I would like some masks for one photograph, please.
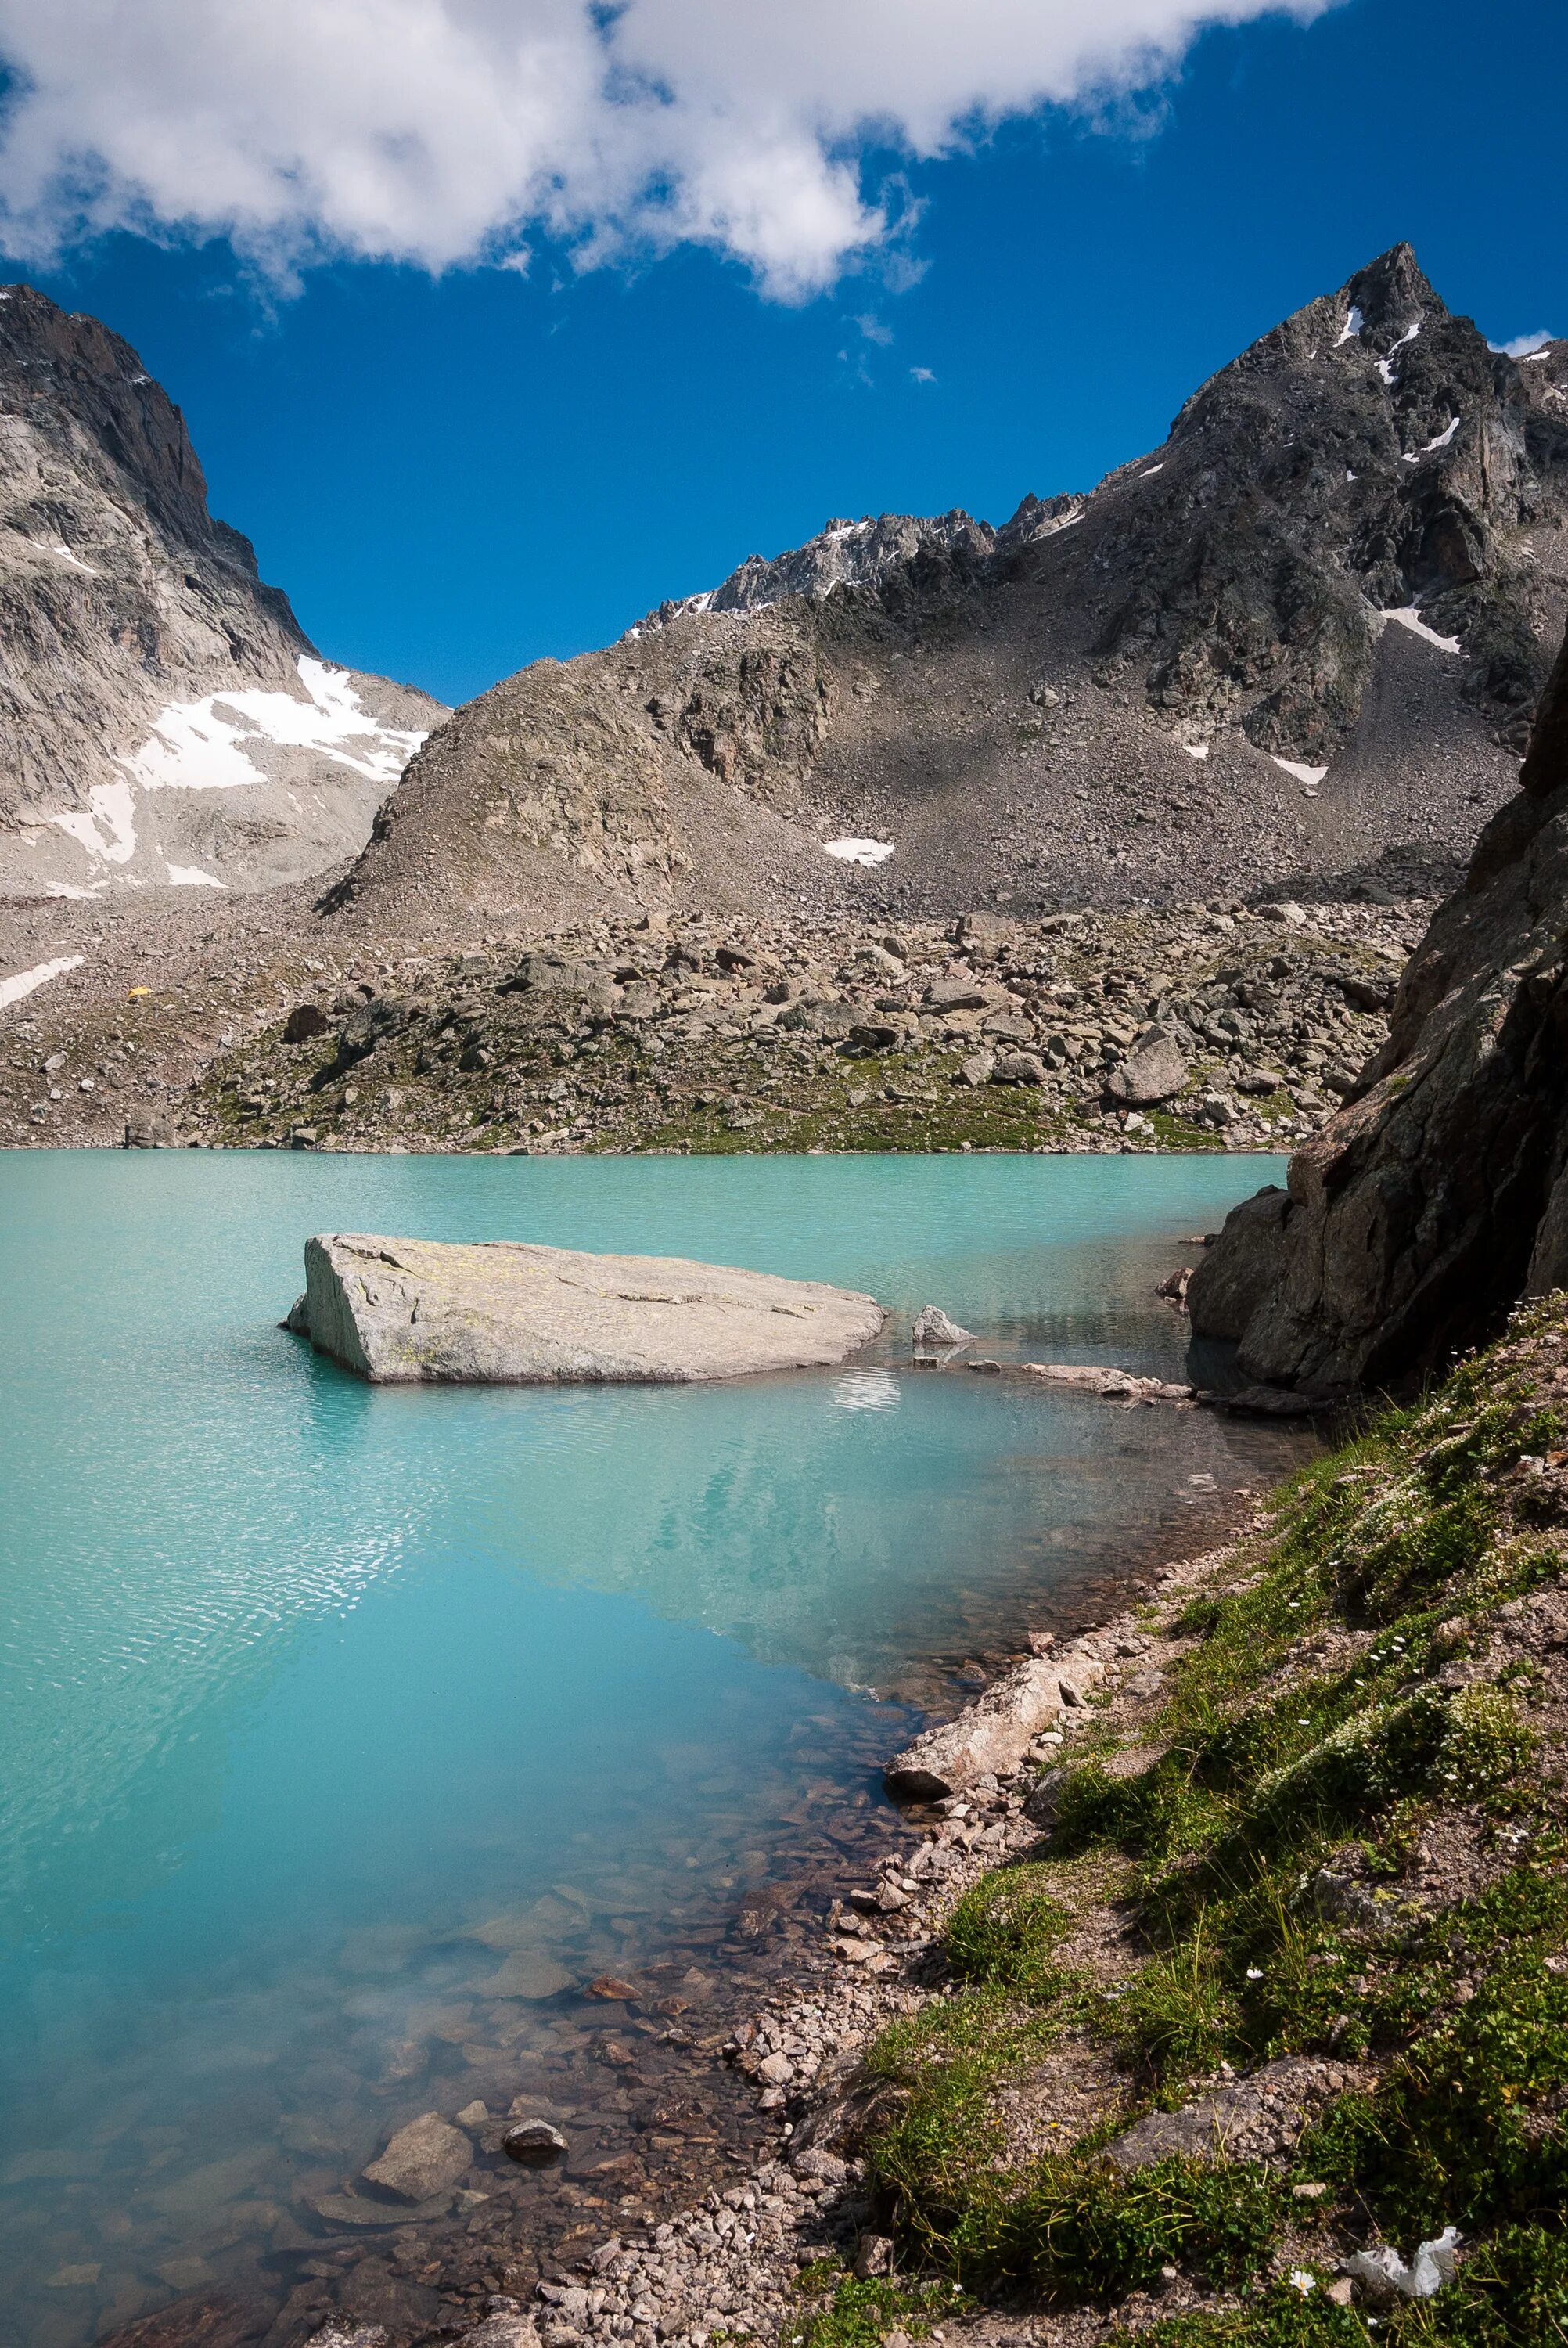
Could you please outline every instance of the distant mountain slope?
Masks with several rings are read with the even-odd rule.
[[[1391,865],[1451,866],[1505,791],[1568,596],[1568,343],[1516,364],[1452,316],[1401,245],[1266,335],[1187,401],[1163,448],[1116,470],[1088,495],[1027,499],[999,531],[958,514],[833,522],[804,549],[743,564],[714,592],[663,606],[618,644],[566,664],[541,661],[462,709],[418,757],[333,905],[342,919],[373,926],[472,928],[666,901],[752,911],[853,902],[891,911],[1197,897]]]
[[[261,582],[250,541],[207,512],[205,482],[179,413],[126,344],[92,317],[67,314],[30,286],[0,290],[0,894],[98,893],[118,884],[211,883],[250,889],[317,871],[363,845],[374,811],[443,709],[417,691],[329,667],[317,657],[282,592]]]

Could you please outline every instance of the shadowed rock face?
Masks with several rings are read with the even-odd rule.
[[[1389,1043],[1368,1067],[1356,1097],[1291,1163],[1286,1200],[1269,1193],[1237,1209],[1191,1282],[1188,1302],[1195,1334],[1239,1338],[1241,1365],[1254,1377],[1322,1392],[1399,1381],[1435,1366],[1453,1349],[1485,1338],[1519,1295],[1568,1285],[1568,642],[1547,687],[1521,778],[1522,788],[1482,832],[1463,886],[1442,905],[1400,982]]]

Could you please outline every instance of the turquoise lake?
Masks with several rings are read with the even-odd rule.
[[[726,1917],[837,1804],[876,1805],[876,1760],[901,1742],[948,1666],[1017,1636],[1032,1614],[1298,1457],[1301,1438],[1199,1414],[1124,1410],[989,1378],[907,1369],[908,1316],[938,1302],[1004,1357],[1092,1359],[1179,1375],[1187,1324],[1153,1296],[1154,1283],[1280,1162],[1232,1157],[533,1159],[258,1154],[9,1152],[0,1167],[0,2147],[1,2334],[31,2348],[74,2348],[211,2275],[279,2290],[320,2229],[309,2195],[340,2188],[403,2119],[453,2104],[462,2062],[526,2052],[551,2009],[506,2000],[491,1920],[532,1916],[533,1947],[574,1977],[646,1962]],[[702,1389],[370,1390],[280,1332],[310,1231],[334,1229],[684,1254],[869,1289],[897,1317],[853,1366]]]

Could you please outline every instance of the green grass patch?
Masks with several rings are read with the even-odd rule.
[[[1038,1995],[1054,1991],[1061,1979],[1052,1962],[1054,1950],[1071,1927],[1071,1917],[1047,1889],[1051,1872],[1043,1867],[1023,1865],[989,1872],[958,1900],[948,1921],[943,1942],[950,1971],[961,1981]]]
[[[780,2333],[781,2348],[875,2348],[895,2328],[916,2339],[927,2336],[934,2325],[967,2312],[968,2302],[958,2286],[945,2280],[911,2282],[885,2279],[861,2279],[846,2273],[832,2260],[823,2260],[802,2271],[795,2283],[796,2294],[804,2301],[819,2300],[793,2324],[786,2318]]]

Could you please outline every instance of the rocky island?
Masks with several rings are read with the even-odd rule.
[[[522,1242],[493,1241],[471,1245],[338,1234],[313,1237],[305,1250],[307,1286],[283,1325],[371,1383],[682,1383],[838,1363],[877,1334],[885,1314],[871,1297],[820,1283],[663,1257],[602,1255]]]

